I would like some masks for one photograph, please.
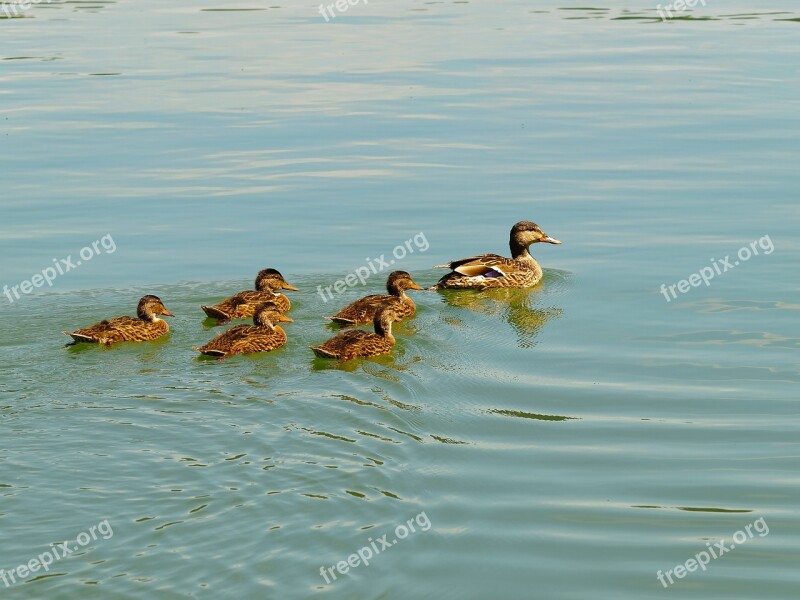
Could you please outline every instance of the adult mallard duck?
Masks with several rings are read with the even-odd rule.
[[[433,268],[448,268],[453,271],[441,278],[431,290],[475,288],[480,289],[504,287],[513,288],[533,287],[542,279],[542,268],[529,252],[529,246],[534,243],[543,242],[554,244],[562,244],[559,240],[553,238],[544,233],[537,224],[529,221],[520,221],[511,228],[509,243],[512,259],[493,254],[485,254],[453,261],[443,265],[437,265]]]
[[[260,303],[255,310],[253,318],[253,325],[242,325],[236,326],[219,335],[203,346],[196,348],[202,354],[217,357],[221,359],[229,356],[259,352],[268,352],[285,345],[287,338],[285,331],[278,325],[273,324],[280,322],[292,322],[292,319],[282,314],[279,308],[274,302]]]
[[[316,347],[310,347],[319,358],[336,358],[345,361],[358,357],[367,357],[390,353],[396,341],[391,331],[393,322],[399,320],[395,306],[389,303],[376,312],[373,321],[375,333],[359,330],[350,330],[342,333]]]
[[[213,306],[200,306],[208,317],[217,319],[217,324],[224,324],[231,320],[249,317],[253,316],[256,305],[265,302],[273,302],[280,312],[287,312],[291,306],[289,299],[283,294],[277,292],[282,289],[296,291],[299,289],[287,283],[281,273],[275,269],[270,268],[259,271],[255,281],[255,289],[240,292]]]
[[[137,317],[123,316],[108,320],[104,320],[91,326],[70,332],[63,332],[73,338],[72,344],[82,342],[97,343],[109,345],[123,341],[145,341],[154,340],[166,334],[169,330],[168,324],[158,316],[175,316],[170,312],[166,308],[159,297],[152,295],[145,295],[140,300],[137,307]]]
[[[344,326],[372,323],[376,313],[383,304],[391,303],[394,307],[399,319],[414,315],[416,306],[412,299],[405,294],[406,290],[420,290],[424,289],[413,281],[409,273],[402,271],[395,271],[389,274],[386,285],[389,295],[370,295],[356,301],[343,308],[335,315],[331,317],[324,317]]]

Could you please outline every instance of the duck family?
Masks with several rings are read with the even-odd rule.
[[[294,321],[285,314],[291,309],[291,301],[281,290],[299,291],[297,287],[289,284],[278,270],[269,268],[260,271],[255,279],[254,290],[241,291],[212,306],[201,305],[202,311],[219,326],[237,319],[252,317],[253,325],[237,325],[220,334],[204,345],[194,348],[202,354],[222,359],[236,355],[272,351],[287,344],[287,334],[279,324]],[[406,292],[423,290],[406,271],[394,271],[387,277],[387,294],[369,295],[346,306],[333,315],[326,318],[344,328],[372,323],[374,332],[357,329],[349,329],[318,345],[309,347],[317,357],[345,361],[390,353],[396,342],[392,332],[393,323],[416,314],[416,305]],[[520,220],[510,231],[510,258],[494,254],[483,254],[452,261],[435,267],[450,269],[430,290],[462,289],[523,288],[535,286],[542,278],[542,268],[530,254],[529,247],[535,243],[562,244],[559,240],[546,235],[536,223]],[[64,333],[73,339],[72,344],[91,343],[110,345],[124,341],[148,341],[157,339],[169,332],[169,326],[160,316],[174,316],[157,296],[147,295],[139,300],[135,317],[123,316],[101,321],[91,326]]]

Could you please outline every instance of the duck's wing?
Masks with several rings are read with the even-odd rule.
[[[201,309],[205,312],[208,317],[217,319],[223,321],[229,320],[238,303],[236,294],[212,306],[201,305]]]
[[[387,353],[391,351],[393,344],[383,337],[374,333],[367,333],[355,342],[344,348],[340,356],[340,360],[345,361],[358,357],[364,357],[375,356]]]
[[[260,304],[266,302],[272,302],[278,310],[283,312],[289,308],[285,306],[289,302],[281,302],[281,300],[288,301],[286,297],[282,295],[277,295],[270,291],[247,290],[237,294],[231,299],[233,307],[230,314],[235,318],[240,318],[253,316],[256,307]]]
[[[253,290],[245,290],[225,299],[218,303],[212,306],[201,306],[202,310],[210,317],[220,319],[231,319],[236,313],[241,312],[240,307],[257,301],[257,296],[260,292]]]
[[[371,334],[362,330],[349,330],[338,335],[317,346],[310,347],[318,356],[328,358],[338,358],[349,348],[360,343],[365,338]]]
[[[255,307],[262,302],[273,302],[282,313],[289,309],[288,298],[280,294],[275,294],[269,291],[244,290],[212,306],[200,306],[207,316],[217,319],[219,324],[235,319],[250,317],[254,314]]]
[[[230,299],[237,304],[253,304],[274,298],[274,294],[271,292],[267,292],[255,290],[247,290],[238,293]]]
[[[124,316],[102,321],[89,327],[66,333],[72,336],[76,342],[84,342],[88,341],[99,343],[111,344],[123,341],[150,341],[160,337],[169,331],[169,325],[163,320],[152,322],[128,316]]]
[[[217,356],[223,356],[229,352],[233,345],[242,339],[247,337],[250,330],[255,328],[251,325],[238,325],[222,333],[214,338],[206,344],[195,349],[202,353]]]
[[[342,325],[349,325],[373,322],[372,321],[376,312],[384,303],[396,300],[395,296],[387,295],[369,295],[354,302],[348,305],[331,317],[325,317]]]
[[[246,335],[235,341],[231,346],[230,354],[246,354],[258,352],[268,352],[282,346],[286,343],[287,339],[285,332],[277,327],[274,332],[265,327],[253,328],[247,335]]]
[[[518,268],[516,261],[496,254],[484,254],[467,258],[459,259],[443,265],[438,265],[433,268],[448,268],[456,272],[469,277],[481,276],[488,277],[500,277],[505,276]]]
[[[136,324],[142,323],[139,319],[127,316],[123,316],[112,319],[105,320],[84,328],[78,329],[72,332],[64,332],[72,337],[77,342],[98,342],[102,343],[118,341],[124,339],[124,333],[132,328]]]
[[[338,335],[324,343],[323,346],[344,346],[359,342],[370,335],[370,332],[362,330],[349,330]]]

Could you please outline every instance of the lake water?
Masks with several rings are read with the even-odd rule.
[[[800,9],[792,2],[711,1],[664,23],[652,3],[478,2],[362,1],[326,21],[314,3],[142,1],[42,2],[15,19],[0,19],[0,158],[3,166],[0,285],[16,286],[68,258],[75,266],[27,296],[0,296],[3,359],[0,371],[0,568],[19,577],[0,591],[7,598],[554,599],[794,599],[800,590],[798,294]],[[431,265],[481,252],[507,252],[508,230],[519,219],[534,220],[564,245],[531,248],[546,270],[543,283],[529,292],[414,293],[418,316],[395,327],[399,342],[392,356],[338,365],[314,358],[307,347],[333,335],[321,317],[384,284],[386,271],[326,302],[316,292],[421,234],[394,264],[428,287],[442,274]],[[199,307],[250,286],[256,271],[277,266],[295,286],[288,346],[274,353],[219,362],[197,359],[193,348],[219,332],[205,324]],[[132,311],[144,293],[158,294],[175,314],[168,340],[114,348],[66,347],[61,331]],[[74,552],[25,577],[14,570],[67,539]],[[737,547],[678,578],[681,566],[719,542]],[[364,547],[375,555],[343,574],[335,566]],[[672,572],[668,591],[656,577]],[[745,544],[733,539],[750,526]]]

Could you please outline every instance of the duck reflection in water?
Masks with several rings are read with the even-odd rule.
[[[541,285],[533,288],[502,288],[479,291],[475,290],[464,290],[458,291],[444,290],[439,292],[445,302],[454,307],[464,308],[489,315],[499,316],[514,329],[518,337],[517,343],[520,348],[530,348],[536,345],[536,337],[539,331],[550,319],[559,317],[564,310],[555,306],[533,307],[543,296],[545,290]]]

